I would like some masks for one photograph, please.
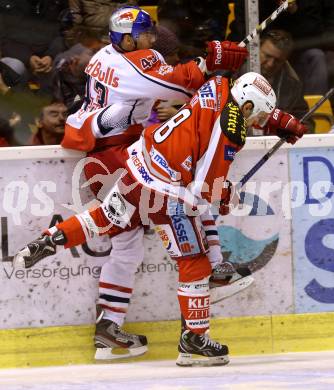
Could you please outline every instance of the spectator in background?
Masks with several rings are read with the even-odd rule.
[[[53,46],[53,42],[59,35],[59,24],[58,17],[61,11],[67,7],[67,0],[44,0],[36,1],[22,0],[18,1],[12,0],[3,0],[0,4],[0,22],[1,52],[3,56],[10,56],[18,58],[27,66],[31,66],[32,71],[44,73],[51,70],[52,60],[61,48]]]
[[[235,41],[239,41],[243,40],[246,36],[246,21],[245,12],[246,12],[244,0],[234,0],[234,11],[235,17],[230,26],[231,31],[228,38]],[[267,32],[270,29],[287,29],[287,19],[296,12],[297,8],[297,4],[295,0],[290,0],[289,3],[288,8],[286,13],[281,15],[266,28]],[[261,22],[267,18],[284,0],[272,0],[260,1],[258,2],[259,10],[259,22]],[[283,18],[285,19],[283,27],[281,23]]]
[[[5,58],[0,59],[0,105],[1,109],[0,120],[0,146],[13,146],[17,144],[14,134],[15,130],[15,126],[21,122],[21,116],[13,110],[16,108],[7,105],[12,95],[12,88],[20,84],[24,83],[26,75],[26,68],[22,62],[14,58],[5,57]]]
[[[302,84],[296,73],[288,61],[293,49],[293,40],[288,32],[281,30],[271,30],[261,35],[260,52],[261,74],[266,77],[273,87],[277,97],[277,106],[284,110],[289,109],[290,113],[300,119],[308,110],[308,107],[303,95],[303,89]],[[313,127],[311,123],[308,123],[309,132],[313,132]]]
[[[300,119],[308,110],[307,104],[303,97],[302,84],[293,68],[289,63],[288,59],[293,49],[293,41],[290,34],[282,30],[270,30],[261,36],[260,47],[260,52],[261,74],[267,79],[274,89],[277,99],[277,107],[283,110],[289,110],[290,113]],[[314,132],[314,128],[313,121],[308,121],[307,125],[309,132]]]
[[[69,0],[69,6],[73,14],[75,29],[80,31],[81,34],[85,35],[85,40],[94,37],[103,41],[107,44],[109,44],[108,31],[109,20],[112,13],[119,8],[128,5],[136,6],[139,3],[135,0],[121,0],[117,1],[105,0]]]
[[[303,94],[325,94],[329,88],[328,81],[328,66],[325,52],[334,48],[334,0],[298,0],[290,2],[288,12],[280,15],[267,29],[282,29],[290,32],[295,43],[294,51],[290,59],[293,66],[301,80],[303,85]],[[240,41],[246,36],[245,21],[245,4],[244,0],[235,0],[235,20],[231,25],[231,34],[228,39]],[[261,22],[274,11],[283,0],[268,0],[264,1],[259,1],[259,18]]]
[[[20,59],[31,73],[30,78],[35,81],[42,91],[48,92],[49,80],[53,60],[56,54],[64,50],[63,40],[59,39],[60,35],[60,26],[59,17],[62,11],[68,7],[68,0],[2,0],[0,3],[0,51],[4,57],[14,57]]]
[[[0,147],[16,146],[17,142],[14,137],[14,128],[15,126],[21,119],[19,115],[13,112],[13,116],[8,120],[1,118],[0,119]]]
[[[48,98],[40,94],[36,94],[28,88],[27,81],[27,72],[23,63],[19,60],[15,58],[5,57],[0,60],[0,116],[2,120],[2,128],[6,128],[6,135],[10,129],[13,136],[10,141],[10,145],[26,145],[30,136],[29,126],[34,120],[39,113],[41,108],[49,102]]]
[[[36,132],[31,138],[30,145],[55,145],[60,144],[63,138],[64,134],[64,129],[67,116],[67,107],[61,102],[55,101],[48,105],[43,108],[39,118],[36,122]]]
[[[193,58],[197,56],[203,55],[206,46],[205,42],[213,40],[224,40],[229,12],[228,1],[219,2],[212,0],[203,1],[199,0],[188,1],[184,0],[158,0],[158,14],[159,24],[167,27],[171,30],[175,32],[181,43],[180,51],[182,58]]]
[[[281,20],[282,27],[291,33],[295,42],[295,50],[291,58],[291,63],[299,76],[303,84],[303,94],[319,94],[323,95],[329,90],[328,77],[328,66],[325,52],[331,47],[333,50],[334,38],[334,2],[331,0],[298,0],[296,3],[296,11],[285,20]]]
[[[52,72],[52,84],[53,96],[55,100],[63,102],[67,107],[68,109],[72,107],[76,99],[80,99],[84,96],[86,80],[87,79],[86,74],[84,71],[87,64],[94,53],[94,51],[78,43],[65,52],[58,55],[55,59],[54,64],[54,68]]]
[[[19,60],[15,58],[4,57],[0,59],[0,92],[4,95],[9,92],[10,89],[15,86],[22,82],[26,81],[26,69],[23,63]]]

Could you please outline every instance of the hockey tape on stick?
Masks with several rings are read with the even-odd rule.
[[[245,174],[245,175],[236,186],[236,191],[239,191],[241,188],[264,164],[285,142],[285,138],[282,138],[256,163],[254,167],[251,168],[249,172]],[[313,113],[331,96],[332,96],[334,92],[334,88],[331,88],[309,111],[299,120],[302,122],[310,118]]]
[[[275,20],[282,12],[288,8],[289,0],[286,0],[267,18],[261,23],[257,25],[253,31],[243,40],[240,42],[238,46],[243,47],[244,47],[251,41],[260,33],[265,30],[267,26]]]

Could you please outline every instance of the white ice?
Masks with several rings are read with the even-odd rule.
[[[200,367],[181,368],[176,366],[174,361],[136,362],[57,367],[39,368],[6,369],[0,370],[0,390],[126,390],[138,389],[153,390],[197,390],[201,389],[210,390],[218,389],[235,390],[267,390],[288,389],[315,390],[334,390],[334,351],[332,352],[296,353],[254,356],[232,357],[230,365],[219,367]]]

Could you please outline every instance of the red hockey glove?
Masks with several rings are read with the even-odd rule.
[[[300,138],[308,131],[307,127],[303,124],[296,118],[292,115],[279,109],[275,109],[271,114],[266,125],[265,129],[266,135],[276,135],[281,138],[285,138],[287,142],[293,144]]]
[[[230,70],[235,71],[239,69],[244,62],[248,55],[248,51],[246,47],[240,47],[237,42],[225,41],[210,41],[207,46],[207,50],[208,54],[206,58],[206,65],[209,72],[212,72],[218,70]]]

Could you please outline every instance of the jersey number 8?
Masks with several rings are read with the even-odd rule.
[[[191,115],[191,110],[187,108],[186,108],[178,112],[170,119],[161,126],[155,130],[153,138],[156,143],[159,144],[166,140],[171,134],[175,128],[176,128],[183,122],[188,119]]]

